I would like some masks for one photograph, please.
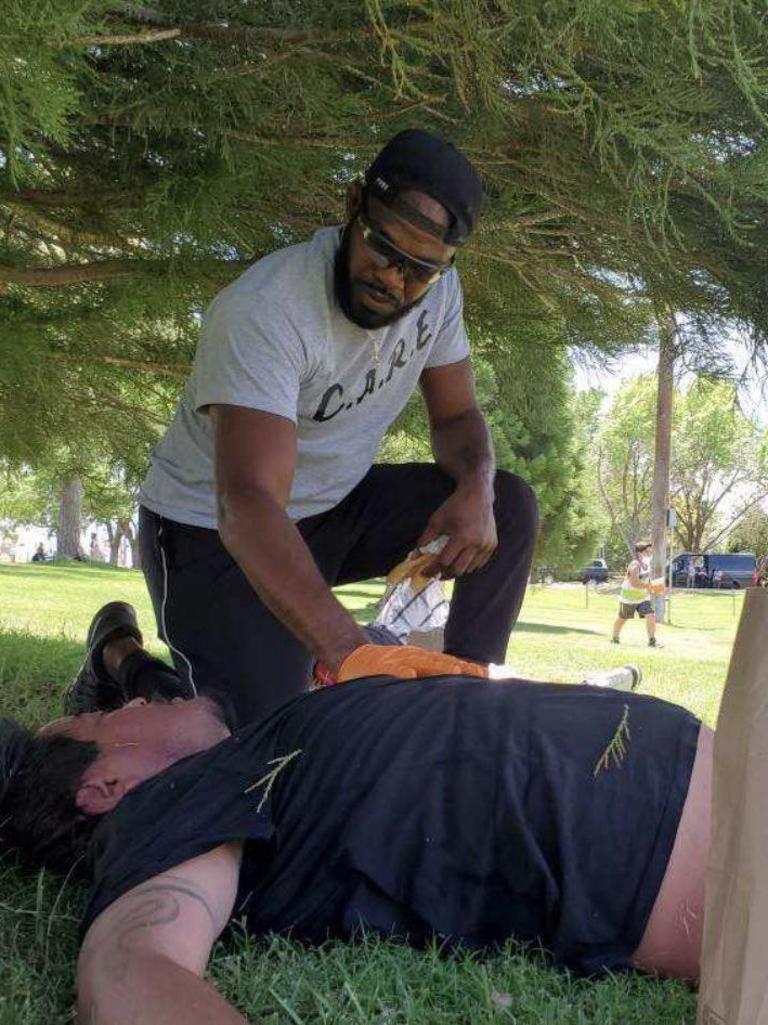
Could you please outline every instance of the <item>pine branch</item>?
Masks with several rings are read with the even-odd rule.
[[[71,244],[80,245],[129,245],[116,235],[110,236],[100,235],[73,227],[65,222],[60,221],[38,211],[27,204],[13,199],[0,197],[0,204],[7,206],[14,212],[14,225],[34,233],[40,238],[49,240],[52,238],[66,241]],[[9,222],[6,231],[13,226]]]
[[[629,707],[626,703],[623,708],[623,714],[614,734],[593,770],[593,777],[597,777],[600,772],[608,769],[613,761],[615,768],[620,768],[623,764],[627,751],[627,746],[631,736],[629,726]]]
[[[129,403],[112,394],[96,396],[92,393],[73,393],[72,397],[80,404],[100,411],[105,406],[129,414],[135,418],[135,422],[150,421],[163,428],[167,427],[167,416],[157,414],[146,408]]]
[[[61,41],[56,44],[62,48],[72,46],[108,46],[141,45],[180,38],[183,34],[181,29],[177,28],[161,29],[142,32],[131,35],[94,35],[77,37],[73,39]]]
[[[278,776],[297,756],[301,754],[303,749],[297,749],[289,754],[269,760],[267,764],[274,767],[258,780],[246,788],[243,793],[248,794],[257,788],[263,786],[264,790],[257,806],[257,812],[261,811],[271,792],[273,786]]]
[[[156,273],[181,265],[178,261],[164,260],[107,260],[78,264],[64,264],[57,266],[34,268],[17,267],[0,263],[0,284],[15,284],[30,287],[58,287],[76,284],[102,281],[133,274]],[[238,272],[252,265],[252,260],[217,260],[209,259],[194,262],[191,266],[217,280],[228,281]],[[190,264],[184,263],[185,268],[189,270]]]
[[[348,137],[315,135],[295,136],[276,135],[265,133],[244,132],[233,129],[223,129],[220,134],[225,137],[267,146],[279,146],[289,148],[302,148],[337,149],[343,146],[348,146]],[[372,151],[378,147],[377,142],[372,142],[366,147]]]
[[[148,266],[140,261],[106,260],[101,262],[81,264],[66,264],[58,266],[37,268],[24,268],[0,264],[0,283],[15,284],[33,287],[58,287],[87,282],[103,281],[133,273]]]
[[[113,206],[123,201],[137,201],[142,199],[144,194],[143,190],[131,189],[80,192],[63,190],[48,190],[24,188],[18,190],[10,189],[0,189],[0,202],[17,202],[39,206],[59,208],[70,207],[92,207],[99,204]],[[67,159],[70,155],[65,149],[59,149],[59,155]]]
[[[177,32],[179,38],[193,38],[228,45],[238,42],[270,43],[283,45],[330,44],[342,44],[369,39],[376,35],[374,27],[365,23],[351,29],[321,32],[295,29],[284,29],[267,26],[249,26],[225,24],[195,23],[178,24],[174,18],[154,9],[127,3],[120,6],[120,20],[155,26],[160,29],[168,27]],[[431,28],[431,22],[425,20],[408,23],[409,32]],[[72,40],[75,44],[81,40]]]
[[[81,356],[54,352],[48,357],[53,361],[70,364],[96,364],[113,365],[142,370],[177,377],[186,377],[190,372],[191,364],[175,363],[160,363],[99,354]]]

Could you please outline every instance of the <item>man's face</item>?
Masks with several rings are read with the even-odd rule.
[[[39,734],[44,736],[63,735],[79,741],[95,743],[99,749],[99,755],[83,774],[76,801],[79,807],[88,814],[102,814],[114,807],[128,790],[155,775],[182,758],[208,749],[229,735],[218,706],[206,697],[185,701],[177,699],[169,703],[151,703],[140,697],[115,711],[86,713],[56,720],[41,728]]]
[[[345,314],[355,323],[364,328],[376,329],[395,322],[421,301],[432,286],[395,263],[381,267],[382,258],[374,243],[365,240],[363,228],[370,229],[370,238],[382,238],[402,254],[438,268],[449,268],[456,250],[374,198],[369,198],[362,210],[360,189],[351,193],[348,208],[349,217],[337,263],[336,284],[337,298]],[[407,192],[402,195],[411,206],[440,226],[447,227],[450,216],[441,204],[423,193]]]

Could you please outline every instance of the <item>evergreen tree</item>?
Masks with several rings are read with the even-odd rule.
[[[523,423],[504,350],[509,338],[521,375],[533,381],[542,345],[553,346],[556,364],[566,348],[610,353],[643,340],[656,309],[680,310],[691,360],[712,370],[723,325],[737,320],[762,345],[768,318],[766,214],[768,95],[768,23],[753,0],[574,0],[420,0],[419,4],[394,0],[160,0],[150,6],[118,0],[4,0],[0,19],[0,455],[30,464],[63,447],[78,457],[83,438],[105,458],[139,464],[168,414],[191,358],[201,311],[214,292],[260,255],[341,218],[343,190],[390,134],[414,124],[443,132],[465,150],[487,180],[488,205],[480,232],[460,258],[470,328],[500,383],[500,403]]]

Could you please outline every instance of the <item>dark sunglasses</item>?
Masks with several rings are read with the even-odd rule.
[[[358,213],[357,220],[364,242],[373,262],[382,269],[395,265],[401,272],[405,281],[413,281],[423,285],[430,285],[434,283],[453,266],[454,258],[447,264],[436,264],[416,258],[402,251],[382,232],[373,228],[366,220],[362,213]]]

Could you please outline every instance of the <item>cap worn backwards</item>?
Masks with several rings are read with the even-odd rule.
[[[452,144],[440,137],[419,129],[410,129],[397,134],[385,146],[371,164],[365,174],[365,188],[367,192],[442,239],[447,244],[458,246],[467,240],[475,228],[480,215],[483,199],[483,185],[472,165]],[[446,229],[425,217],[399,197],[403,190],[421,191],[441,203],[451,216],[451,223]]]

